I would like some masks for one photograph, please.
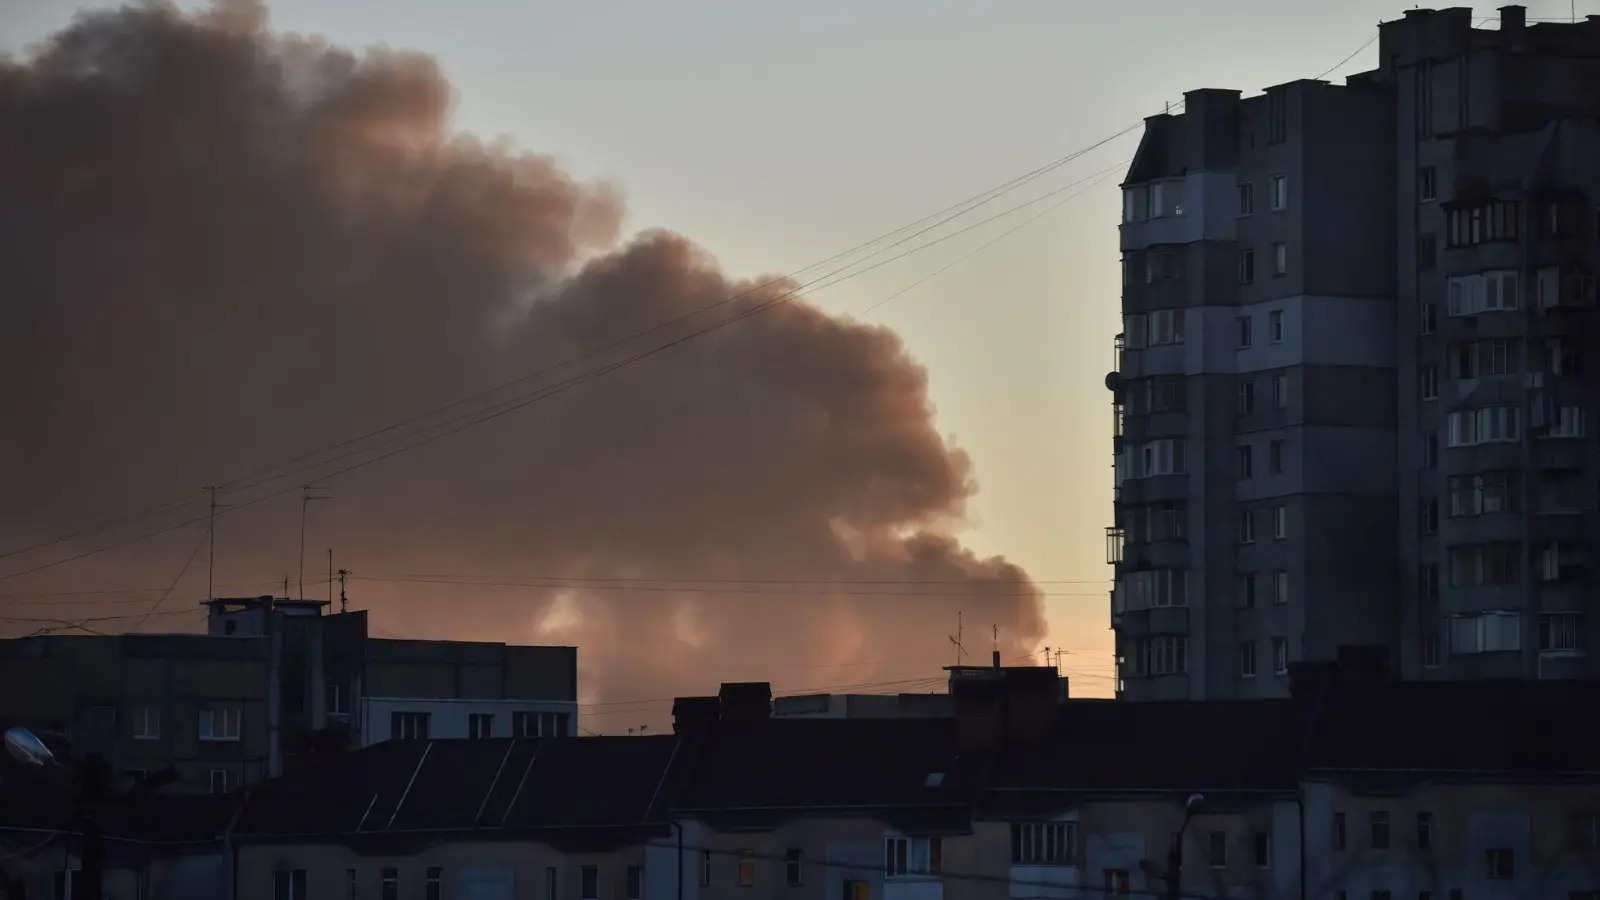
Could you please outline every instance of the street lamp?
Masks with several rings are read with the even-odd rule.
[[[1204,802],[1204,796],[1197,793],[1189,796],[1184,803],[1184,817],[1169,849],[1165,870],[1158,870],[1154,864],[1147,860],[1142,864],[1147,872],[1161,877],[1165,883],[1167,900],[1179,900],[1181,893],[1182,844],[1184,835],[1192,819]]]
[[[151,790],[177,780],[177,772],[170,768],[146,776],[129,791],[113,790],[109,765],[101,754],[92,752],[75,756],[71,743],[65,736],[52,733],[37,733],[24,727],[12,727],[5,732],[4,741],[7,752],[20,763],[54,773],[66,773],[72,780],[74,812],[84,823],[80,862],[83,876],[83,894],[90,900],[100,900],[102,895],[105,839],[99,813],[112,803],[140,799]]]

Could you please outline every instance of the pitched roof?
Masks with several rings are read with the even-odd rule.
[[[677,811],[729,827],[763,827],[793,816],[871,814],[907,829],[960,830],[971,825],[966,805],[982,760],[957,753],[954,720],[947,718],[835,719],[774,719],[749,722],[723,722],[708,739],[678,797]]]
[[[600,829],[636,826],[663,820],[665,804],[660,789],[679,746],[675,736],[525,739],[385,741],[302,775],[265,782],[250,800],[235,833],[241,837],[399,833],[475,829]]]

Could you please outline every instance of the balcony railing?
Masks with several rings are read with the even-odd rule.
[[[1126,347],[1126,339],[1125,334],[1120,333],[1115,336],[1114,343],[1114,357],[1113,370],[1121,373],[1123,362],[1123,354]]]
[[[1109,566],[1119,564],[1124,560],[1125,531],[1122,527],[1110,526],[1105,528],[1106,544],[1106,561]]]

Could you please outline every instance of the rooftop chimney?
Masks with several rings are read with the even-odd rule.
[[[1500,18],[1500,31],[1511,36],[1519,36],[1526,30],[1526,7],[1518,5],[1509,5],[1499,8]]]
[[[673,703],[674,733],[681,734],[713,727],[718,720],[719,708],[719,697],[679,697]]]
[[[769,682],[748,682],[746,683],[723,683],[718,696],[721,718],[725,721],[760,721],[770,718],[772,696]]]

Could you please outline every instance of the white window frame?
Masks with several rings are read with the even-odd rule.
[[[1539,651],[1544,654],[1561,655],[1579,655],[1584,649],[1583,633],[1585,622],[1584,614],[1580,612],[1549,612],[1539,614]]]
[[[1241,678],[1255,678],[1257,674],[1256,657],[1256,646],[1254,642],[1246,642],[1240,645],[1240,669],[1239,673]]]
[[[1572,439],[1585,437],[1585,415],[1582,407],[1574,405],[1554,406],[1550,413],[1548,427],[1539,435],[1542,439]]]
[[[1150,311],[1145,317],[1148,330],[1144,346],[1149,347],[1172,345],[1180,345],[1185,343],[1185,326],[1184,309],[1163,309]]]
[[[1286,275],[1288,266],[1287,247],[1287,242],[1276,242],[1272,245],[1273,255],[1273,273],[1274,277],[1281,277]]]
[[[237,787],[236,771],[228,768],[217,768],[208,770],[208,776],[209,794],[225,794]]]
[[[1453,448],[1466,447],[1492,443],[1511,443],[1521,440],[1521,409],[1517,407],[1501,406],[1452,411],[1447,417],[1447,445]]]
[[[1436,365],[1429,364],[1419,367],[1419,396],[1422,401],[1433,401],[1439,398],[1438,378],[1438,369]]]
[[[223,742],[240,740],[242,731],[242,710],[237,707],[206,707],[199,711],[197,734],[199,740]]]
[[[1011,864],[1023,866],[1072,866],[1078,863],[1078,822],[1074,820],[1050,820],[1013,822]]]
[[[1289,589],[1288,572],[1280,569],[1273,572],[1273,593],[1272,604],[1277,605],[1286,605],[1289,600]]]
[[[1164,438],[1148,442],[1140,446],[1140,454],[1133,477],[1140,478],[1187,474],[1186,459],[1186,438]]]
[[[1249,377],[1240,381],[1239,386],[1238,411],[1240,415],[1252,415],[1255,410],[1255,381]]]
[[[1254,216],[1254,195],[1252,182],[1238,183],[1238,195],[1239,199],[1238,218]]]
[[[1255,280],[1255,255],[1253,249],[1244,249],[1239,251],[1238,262],[1237,279],[1240,284],[1252,284]]]
[[[161,736],[160,725],[160,710],[158,706],[146,705],[140,707],[134,717],[132,736],[134,740],[159,740]]]
[[[1288,671],[1289,654],[1287,637],[1274,637],[1272,641],[1274,660],[1274,676],[1281,676],[1286,675]]]
[[[915,837],[891,833],[885,837],[884,880],[925,880],[939,877],[942,873],[942,839],[938,837]]]
[[[1437,171],[1436,166],[1429,166],[1419,167],[1418,178],[1419,202],[1426,203],[1436,200],[1437,194]]]
[[[1255,540],[1254,527],[1255,511],[1248,507],[1241,510],[1240,517],[1240,544],[1252,544]]]
[[[1248,314],[1237,316],[1238,334],[1237,349],[1250,349],[1253,345],[1253,317]]]
[[[1269,312],[1269,344],[1279,344],[1283,342],[1285,335],[1285,313],[1281,310],[1274,310]]]
[[[1451,317],[1475,316],[1482,313],[1504,311],[1514,311],[1520,308],[1520,281],[1515,270],[1490,270],[1482,273],[1451,277],[1447,284],[1447,315]]]
[[[1273,506],[1272,514],[1273,518],[1273,535],[1275,540],[1284,540],[1287,536],[1287,505],[1280,503]]]
[[[1274,406],[1279,409],[1287,409],[1289,405],[1289,395],[1288,376],[1284,372],[1273,375]]]
[[[272,895],[275,900],[306,900],[306,895],[310,893],[308,889],[309,873],[304,869],[276,869],[273,874],[273,882]],[[295,878],[298,874],[302,891],[295,891]]]
[[[1187,605],[1188,570],[1168,568],[1143,570],[1126,573],[1123,580],[1127,609],[1142,609],[1176,607],[1183,607]]]
[[[1521,650],[1521,615],[1514,611],[1487,611],[1479,613],[1453,616],[1449,617],[1450,633],[1450,652],[1454,655],[1469,655],[1498,652],[1516,652]]]
[[[1272,175],[1270,181],[1271,209],[1275,212],[1285,211],[1288,207],[1288,191],[1287,184],[1288,180],[1286,175]]]

